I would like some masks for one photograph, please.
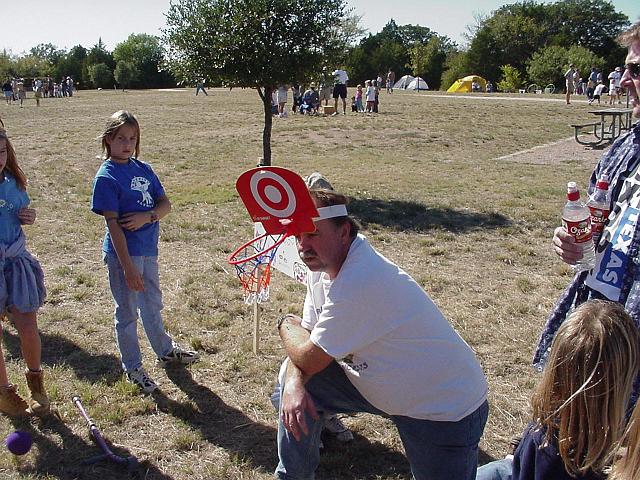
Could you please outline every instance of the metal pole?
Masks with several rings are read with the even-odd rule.
[[[260,304],[256,295],[253,305],[253,352],[255,355],[259,355],[260,343],[260,325],[261,309]],[[260,266],[257,269],[257,282],[259,286],[262,273]],[[258,160],[257,167],[265,166],[265,161],[263,157],[259,157]],[[259,293],[257,290],[256,294]]]
[[[260,304],[257,296],[259,293],[259,289],[256,293],[256,297],[253,303],[253,321],[253,352],[255,355],[259,355],[260,332],[260,319],[261,313]],[[260,266],[257,269],[257,281],[258,285],[260,284],[261,270]]]

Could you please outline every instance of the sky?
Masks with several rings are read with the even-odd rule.
[[[160,30],[165,24],[164,12],[168,11],[170,0],[110,0],[104,3],[93,0],[64,0],[64,9],[49,0],[30,0],[25,11],[16,15],[4,18],[0,30],[0,50],[5,49],[16,55],[29,51],[32,47],[42,43],[51,43],[61,49],[68,49],[78,44],[88,48],[96,44],[99,37],[110,51],[132,33],[161,34]],[[482,0],[462,1],[444,0],[345,0],[354,12],[363,16],[361,24],[371,34],[378,33],[392,17],[398,25],[412,24],[425,26],[441,35],[445,35],[460,44],[464,44],[464,35],[467,26],[474,25],[477,15],[487,15],[501,6],[516,1]],[[617,11],[626,14],[633,23],[640,18],[640,3],[636,0],[612,0]]]

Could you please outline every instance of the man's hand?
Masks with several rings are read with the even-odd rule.
[[[553,243],[556,254],[566,263],[571,265],[575,265],[577,261],[583,257],[583,252],[582,245],[575,243],[575,238],[571,235],[562,227],[557,227],[554,232]]]
[[[131,290],[140,292],[144,290],[144,283],[141,275],[139,271],[133,263],[127,267],[123,267],[126,285]]]
[[[20,223],[26,225],[30,225],[34,224],[36,217],[36,210],[32,208],[24,207],[18,210],[17,216],[20,221]]]
[[[297,441],[300,441],[302,434],[306,436],[309,432],[305,417],[305,412],[308,412],[316,421],[319,417],[315,405],[312,398],[308,393],[300,381],[292,378],[286,383],[281,400],[282,406],[281,420],[286,430],[292,434]]]
[[[132,231],[138,230],[138,229],[151,222],[151,217],[149,212],[131,212],[122,215],[119,220],[121,227],[127,230]]]

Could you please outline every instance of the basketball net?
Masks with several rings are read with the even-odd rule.
[[[278,248],[288,236],[287,234],[274,235],[266,233],[265,234],[255,238],[238,248],[229,258],[229,263],[234,266],[244,292],[244,300],[246,304],[261,303],[269,300],[269,285],[271,277],[271,265],[274,259]]]

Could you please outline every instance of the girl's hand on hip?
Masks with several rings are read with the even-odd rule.
[[[132,231],[137,230],[145,225],[150,222],[150,212],[131,212],[122,215],[119,220],[121,227],[127,230]]]
[[[19,220],[20,220],[21,224],[30,225],[34,224],[36,217],[36,210],[32,208],[24,207],[19,210],[17,215]]]

